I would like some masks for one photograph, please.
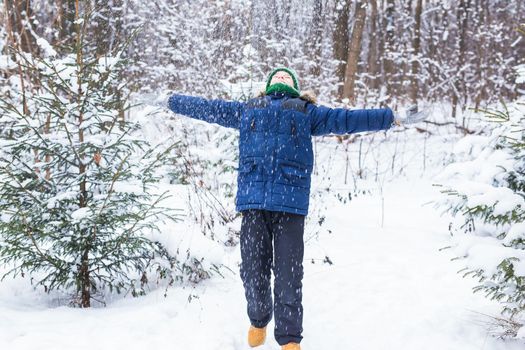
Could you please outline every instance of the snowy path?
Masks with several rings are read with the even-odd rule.
[[[319,241],[309,242],[305,254],[304,302],[305,314],[303,349],[410,350],[512,350],[523,349],[523,344],[501,342],[487,335],[479,320],[483,319],[473,311],[497,314],[497,305],[470,291],[475,281],[463,278],[455,272],[461,268],[461,262],[450,262],[451,252],[437,250],[447,245],[447,223],[431,205],[421,206],[437,195],[429,181],[399,182],[385,185],[385,226],[381,229],[381,200],[375,196],[362,196],[344,205],[335,200],[325,203],[330,209],[325,225],[334,233],[321,235]],[[241,282],[237,275],[229,274],[225,279],[215,278],[200,285],[197,290],[175,288],[164,299],[162,289],[143,298],[120,300],[103,309],[80,310],[64,307],[50,308],[22,283],[9,280],[0,285],[0,349],[20,350],[25,349],[108,349],[240,350],[249,349],[245,341],[245,333],[248,325]],[[333,261],[333,265],[309,262],[318,255],[322,251]],[[270,330],[267,342],[260,350],[279,350]],[[198,295],[188,303],[189,294]],[[237,250],[230,258],[239,259]]]

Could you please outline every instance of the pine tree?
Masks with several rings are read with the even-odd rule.
[[[484,292],[487,297],[502,303],[502,314],[509,317],[508,319],[497,318],[502,335],[515,337],[525,322],[525,133],[525,111],[523,99],[495,110],[487,109],[480,112],[498,125],[483,143],[483,148],[473,160],[455,163],[445,170],[445,176],[453,179],[456,185],[443,190],[450,196],[445,202],[449,212],[461,218],[463,232],[472,236],[468,239],[460,235],[458,246],[466,265],[463,275],[477,277],[480,283],[473,290]],[[479,137],[473,140],[479,148]],[[469,143],[466,137],[463,147]],[[520,79],[525,80],[525,73]]]
[[[176,211],[162,207],[168,193],[158,193],[155,185],[162,175],[162,167],[174,145],[154,147],[134,134],[140,126],[124,117],[130,106],[125,97],[128,93],[123,75],[125,43],[102,56],[85,49],[88,45],[84,23],[90,20],[86,17],[75,21],[76,39],[68,54],[58,57],[55,50],[49,49],[47,57],[35,57],[16,50],[12,52],[23,69],[23,84],[14,84],[9,93],[0,96],[0,262],[12,267],[3,277],[30,274],[45,291],[59,290],[73,293],[72,305],[87,307],[106,291],[119,293],[129,291],[134,296],[143,295],[151,273],[160,278],[172,278],[175,271],[182,268],[160,243],[147,238],[148,233],[159,231],[159,224],[165,220],[177,220]]]

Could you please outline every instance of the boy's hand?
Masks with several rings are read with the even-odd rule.
[[[145,94],[139,95],[136,101],[137,103],[145,105],[157,107],[168,108],[168,102],[169,96],[156,94],[154,93],[147,93]]]
[[[424,120],[429,116],[426,110],[418,111],[417,105],[412,105],[405,110],[404,113],[394,113],[394,125],[408,124],[412,124],[420,122]]]

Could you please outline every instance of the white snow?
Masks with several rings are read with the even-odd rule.
[[[504,187],[487,187],[477,194],[471,193],[466,204],[470,207],[481,206],[486,205],[490,206],[495,202],[494,215],[503,215],[519,206],[525,207],[525,200],[520,196],[514,193],[511,189]]]
[[[14,62],[10,56],[6,55],[0,55],[0,70],[8,70],[13,69],[17,67],[16,63]]]
[[[454,138],[437,138],[425,140],[416,132],[407,131],[403,136],[392,134],[386,141],[380,141],[366,151],[364,171],[368,180],[356,179],[358,143],[350,144],[351,164],[346,164],[346,148],[332,139],[317,138],[316,174],[313,179],[310,215],[305,229],[304,326],[302,349],[417,350],[516,350],[524,348],[517,340],[504,342],[490,336],[486,324],[492,320],[483,315],[499,316],[500,305],[471,290],[478,282],[456,273],[464,267],[464,261],[450,259],[467,253],[482,266],[502,258],[494,251],[493,237],[477,237],[477,241],[468,240],[452,249],[440,249],[451,245],[448,229],[450,218],[441,216],[430,203],[444,197],[434,185]],[[185,209],[182,222],[164,225],[162,234],[155,236],[172,251],[191,252],[192,256],[204,258],[205,268],[222,263],[224,278],[216,276],[195,286],[187,284],[170,286],[164,298],[165,286],[153,287],[148,295],[140,298],[109,296],[107,307],[84,310],[68,308],[64,297],[56,293],[47,294],[31,288],[28,278],[6,279],[0,285],[0,349],[20,350],[25,349],[124,349],[247,350],[246,332],[249,325],[242,285],[238,272],[240,257],[239,246],[231,247],[220,244],[229,228],[240,229],[239,218],[228,226],[214,226],[215,241],[201,234],[201,229],[189,214],[192,187],[165,183],[157,191],[171,190],[170,206]],[[227,131],[211,126],[203,126],[178,118],[174,122],[182,128],[208,128],[219,133],[214,136],[231,144]],[[273,337],[273,321],[265,344],[259,350],[280,350]],[[216,162],[221,150],[208,142],[208,150],[199,150]],[[482,150],[462,145],[455,149],[463,152],[480,154]],[[72,213],[79,220],[86,217],[89,212],[85,209]],[[134,185],[118,185],[118,191],[135,191]],[[58,198],[50,199],[49,206],[69,196],[66,192]],[[523,234],[522,228],[515,226],[511,235]],[[351,174],[345,184],[345,171],[349,165]],[[337,198],[348,198],[348,193],[353,193],[352,200],[344,202]],[[156,128],[147,127],[146,131],[154,137]],[[234,198],[229,198],[225,206],[231,208]],[[323,225],[317,224],[321,214],[325,217]],[[354,194],[356,188],[369,194]],[[472,186],[472,192],[479,190],[480,184]],[[333,264],[322,263],[327,256]],[[397,172],[390,172],[393,162]]]
[[[525,64],[523,64],[515,67],[517,74],[516,83],[520,84],[525,83]]]
[[[512,240],[520,238],[525,239],[525,222],[521,222],[523,223],[517,223],[513,225],[512,226],[508,231],[506,236],[504,240],[507,244],[511,242]]]
[[[376,196],[362,196],[346,204],[340,203],[333,194],[327,195],[323,204],[331,208],[324,227],[332,231],[307,244],[305,254],[303,349],[402,349],[513,350],[522,349],[522,345],[510,342],[504,343],[488,336],[483,326],[485,318],[478,313],[497,315],[498,306],[479,295],[472,295],[470,288],[474,286],[475,281],[463,278],[455,272],[461,268],[461,263],[449,261],[454,255],[448,250],[438,250],[448,244],[447,219],[439,217],[425,202],[440,195],[431,187],[428,179],[421,180],[404,178],[388,184],[383,190],[385,203],[384,227],[381,228],[381,200]],[[222,261],[230,266],[233,272],[204,282],[194,288],[190,286],[170,288],[165,299],[162,288],[138,299],[129,298],[117,300],[105,307],[84,310],[52,305],[58,301],[30,289],[27,279],[5,280],[0,291],[0,348],[5,349],[90,349],[161,349],[165,348],[197,350],[204,349],[224,350],[249,349],[245,341],[248,324],[242,287],[236,265],[241,257],[237,247],[230,251],[224,249]],[[271,329],[262,350],[278,350]],[[319,260],[325,256],[330,256],[333,265],[324,264]],[[197,232],[192,232],[194,238],[200,237]],[[307,233],[314,225],[310,221]]]
[[[38,37],[36,40],[37,45],[38,45],[43,52],[44,53],[44,57],[52,57],[57,55],[57,53],[47,40],[43,39],[45,38]]]
[[[81,221],[84,219],[89,217],[90,215],[91,209],[88,207],[83,207],[85,208],[80,208],[71,213],[71,216],[74,221]]]
[[[77,192],[73,191],[67,191],[61,193],[56,196],[49,198],[48,201],[47,208],[50,209],[55,208],[55,207],[59,201],[66,200],[71,200],[75,198],[78,194]]]

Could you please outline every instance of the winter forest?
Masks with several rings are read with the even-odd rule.
[[[402,350],[517,350],[525,347],[525,0],[264,0],[0,0],[0,349],[149,349],[284,350],[317,349]],[[261,210],[260,225],[247,214]],[[260,342],[254,332],[266,332]]]

